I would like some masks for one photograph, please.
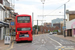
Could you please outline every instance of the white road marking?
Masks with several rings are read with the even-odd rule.
[[[46,35],[48,38],[57,43],[61,46],[62,46],[62,44],[55,40],[51,38]]]
[[[43,39],[42,38],[42,43],[46,44],[45,43],[47,42]]]
[[[61,48],[61,46],[56,46],[55,49]]]
[[[42,43],[44,43],[44,39],[42,39]]]

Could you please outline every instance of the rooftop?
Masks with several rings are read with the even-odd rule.
[[[66,13],[67,14],[75,14],[75,11],[71,11],[67,10]]]

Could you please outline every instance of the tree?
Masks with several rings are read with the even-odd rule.
[[[54,30],[53,32],[58,32],[58,30]]]
[[[33,28],[37,29],[37,25],[34,25]],[[40,27],[38,25],[38,31],[40,31]]]

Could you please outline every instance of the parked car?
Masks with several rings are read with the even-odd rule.
[[[52,32],[48,33],[51,35],[54,33]]]

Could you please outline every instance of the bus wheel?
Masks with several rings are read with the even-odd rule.
[[[28,41],[31,43],[32,43],[32,41]]]
[[[17,40],[16,43],[19,43]]]

